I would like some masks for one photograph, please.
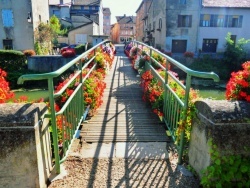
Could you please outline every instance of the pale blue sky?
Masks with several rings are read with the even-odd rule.
[[[111,24],[117,23],[115,17],[118,16],[123,16],[125,13],[128,16],[136,16],[136,13],[135,13],[142,1],[143,0],[102,0],[103,2],[103,7],[108,8],[110,8],[111,14]]]

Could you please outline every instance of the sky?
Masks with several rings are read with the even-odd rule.
[[[108,8],[110,8],[111,14],[111,24],[113,24],[117,22],[115,17],[118,16],[123,16],[125,13],[127,17],[128,16],[136,16],[136,13],[135,13],[139,7],[140,3],[141,5],[142,0],[102,0],[103,2],[103,7]]]

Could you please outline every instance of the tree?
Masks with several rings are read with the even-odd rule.
[[[231,33],[229,32],[226,37],[226,49],[224,53],[224,61],[229,68],[230,70],[230,72],[237,71],[240,69],[241,69],[241,65],[246,61],[246,52],[244,49],[244,45],[245,45],[250,42],[249,38],[248,40],[247,40],[243,38],[239,39],[236,43],[231,39]]]

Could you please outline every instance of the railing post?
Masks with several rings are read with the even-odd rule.
[[[186,82],[186,86],[185,95],[183,111],[183,115],[181,119],[184,125],[182,125],[181,130],[182,128],[181,132],[180,143],[178,159],[178,164],[181,164],[182,162],[183,150],[184,146],[185,132],[185,127],[187,116],[188,105],[189,97],[189,93],[191,85],[191,77],[188,73],[187,75]]]
[[[55,108],[54,93],[53,78],[49,78],[48,81],[49,97],[50,105],[51,119],[52,133],[53,139],[53,143],[55,162],[56,173],[60,174],[60,165],[59,161],[60,161],[59,157],[58,140],[58,136],[56,124],[56,113]]]

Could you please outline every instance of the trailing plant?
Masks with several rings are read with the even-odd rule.
[[[250,102],[250,61],[248,61],[243,64],[242,65],[243,70],[241,70],[237,72],[233,72],[231,73],[231,77],[229,81],[226,86],[226,99],[229,100],[244,100]]]
[[[202,171],[203,177],[202,175],[201,184],[205,187],[214,187],[218,188],[229,187],[250,187],[250,157],[243,156],[239,155],[234,155],[222,156],[219,151],[218,147],[214,144],[213,143],[212,139],[209,139],[208,144],[210,148],[211,162],[212,164]]]

